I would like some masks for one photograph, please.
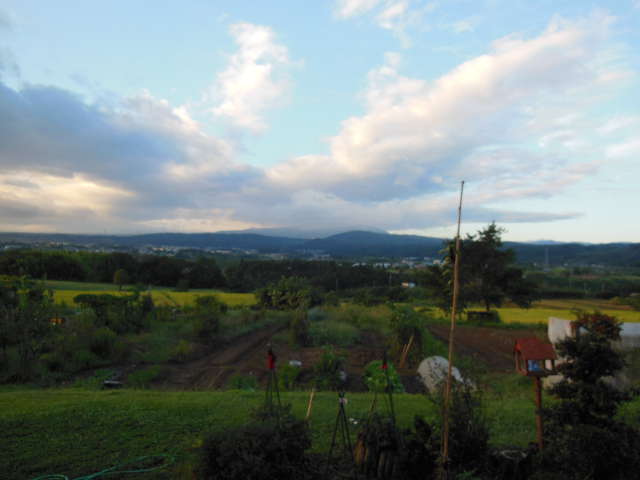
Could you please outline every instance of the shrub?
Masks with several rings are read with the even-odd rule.
[[[301,368],[299,367],[287,364],[285,364],[278,368],[278,384],[280,389],[284,391],[289,390],[293,390],[299,377],[301,372]]]
[[[94,332],[91,338],[89,348],[91,352],[101,358],[106,359],[110,357],[115,348],[117,337],[116,333],[107,327],[101,327]]]
[[[578,313],[578,322],[586,331],[575,337],[567,338],[556,345],[557,352],[568,361],[557,366],[564,379],[552,388],[551,392],[559,398],[561,402],[545,410],[547,444],[539,459],[541,471],[561,473],[565,479],[597,478],[624,479],[635,477],[640,467],[640,432],[614,418],[619,406],[630,397],[604,382],[603,377],[613,375],[624,366],[622,355],[613,349],[610,342],[619,339],[620,325],[615,318],[596,311],[592,313]]]
[[[287,415],[280,417],[279,421],[269,420],[262,422],[256,421],[238,428],[214,432],[206,438],[203,444],[198,478],[206,480],[243,479],[249,480],[268,479],[289,480],[310,478],[310,463],[305,452],[311,445],[308,427],[305,422]]]
[[[170,359],[176,362],[181,363],[187,361],[192,354],[193,354],[194,348],[193,344],[184,339],[181,339],[171,352]]]
[[[415,364],[423,358],[423,329],[424,319],[423,315],[417,312],[413,308],[406,306],[392,307],[392,315],[390,324],[392,332],[391,345],[391,353],[393,357],[399,357],[403,348],[413,337],[411,349],[407,358],[409,364]]]
[[[309,324],[305,310],[296,310],[292,315],[289,328],[290,330],[290,345],[302,347],[307,345],[310,343],[309,330]]]
[[[317,346],[330,344],[332,345],[344,347],[352,345],[357,342],[359,336],[359,332],[357,328],[350,324],[333,320],[326,320],[319,322],[311,322],[309,329],[309,335],[311,339],[311,344]]]
[[[227,386],[228,389],[250,391],[252,392],[257,390],[258,386],[257,379],[252,375],[244,375],[236,374],[229,379]]]
[[[155,365],[144,369],[138,370],[129,374],[127,378],[127,382],[131,387],[136,388],[146,388],[155,380],[161,375],[161,366]]]
[[[388,385],[387,374],[382,368],[382,360],[376,360],[371,362],[365,367],[364,376],[365,383],[370,391],[375,392],[386,392]],[[391,363],[388,361],[387,368],[388,374],[393,393],[404,393],[404,387],[397,372]]]
[[[344,384],[344,380],[341,376],[343,371],[345,359],[336,353],[332,346],[325,346],[323,353],[319,361],[314,367],[314,378],[318,389],[326,389],[337,390]]]

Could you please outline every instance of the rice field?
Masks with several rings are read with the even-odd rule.
[[[609,301],[596,299],[592,300],[586,299],[567,299],[555,300],[543,300],[535,303],[532,308],[528,309],[513,307],[498,308],[502,323],[547,324],[548,317],[552,316],[571,320],[575,319],[574,310],[579,309],[589,311],[598,310],[609,315],[614,316],[623,322],[640,322],[640,312],[631,310],[628,306],[618,305]]]
[[[150,292],[154,302],[157,305],[178,306],[191,306],[195,304],[195,299],[200,296],[213,295],[226,304],[231,307],[251,306],[257,302],[253,293],[231,293],[214,290],[205,290],[201,289],[184,292],[176,292],[169,289],[157,288],[153,288]],[[130,292],[120,291],[113,285],[109,284],[84,284],[76,282],[48,282],[48,286],[53,289],[55,302],[60,305],[64,303],[69,306],[75,306],[74,298],[78,295],[83,294],[99,294],[126,295]],[[71,284],[77,288],[69,288],[70,285],[63,285],[59,286],[60,283]]]

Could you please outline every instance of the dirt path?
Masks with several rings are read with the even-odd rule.
[[[251,362],[253,355],[259,352],[264,360],[266,354],[267,346],[273,335],[284,329],[285,325],[272,325],[249,333],[233,340],[230,344],[200,359],[181,365],[173,365],[168,368],[166,377],[159,383],[165,388],[194,390],[207,389],[221,388],[233,374],[242,372],[246,369],[246,365]]]
[[[456,351],[468,357],[482,361],[491,371],[508,372],[514,371],[513,349],[516,338],[535,337],[546,340],[545,332],[533,330],[514,330],[486,327],[464,326],[457,326],[455,332],[455,347]],[[448,344],[450,329],[449,325],[431,325],[427,328],[435,337]]]

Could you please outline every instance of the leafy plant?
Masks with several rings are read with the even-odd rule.
[[[229,379],[227,386],[228,389],[248,391],[252,392],[257,390],[258,386],[257,379],[252,375],[244,375],[236,374]]]
[[[317,322],[311,322],[309,329],[309,335],[311,339],[311,343],[316,346],[327,345],[329,344],[342,347],[346,347],[355,344],[359,337],[359,332],[356,327],[348,323],[332,320],[325,320]]]
[[[131,387],[138,388],[147,388],[155,380],[160,377],[162,370],[161,366],[155,365],[144,369],[138,370],[129,374],[127,378],[127,382]]]
[[[365,367],[364,376],[365,383],[370,391],[375,392],[386,392],[390,382],[393,393],[404,393],[404,387],[397,372],[391,363],[387,363],[387,373],[382,367],[382,360],[376,360],[371,362]]]
[[[198,479],[245,479],[249,480],[270,479],[305,479],[311,476],[311,464],[305,452],[311,445],[307,423],[288,415],[282,415],[278,420],[256,421],[234,429],[227,429],[210,434],[203,442]]]
[[[621,327],[615,318],[596,311],[592,313],[579,312],[577,321],[584,330],[575,337],[569,337],[555,345],[559,355],[567,360],[557,368],[564,378],[550,390],[561,402],[545,410],[547,446],[540,456],[541,471],[561,473],[566,479],[600,478],[625,479],[634,477],[640,468],[640,431],[619,421],[615,417],[620,405],[631,397],[604,381],[604,377],[612,376],[625,365],[621,354],[612,348],[611,341],[619,339]]]
[[[325,346],[323,349],[323,353],[319,361],[314,367],[314,376],[316,384],[319,389],[325,389],[338,390],[344,383],[341,374],[344,368],[345,359],[336,353],[333,347],[329,346]]]

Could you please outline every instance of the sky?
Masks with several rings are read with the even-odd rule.
[[[493,221],[506,229],[503,239],[597,242],[640,242],[640,0],[593,1],[577,0],[372,0],[174,1],[0,0],[0,231],[130,234],[152,232],[198,232],[259,228],[342,229],[367,228],[440,237],[453,237],[461,180],[464,184],[462,232],[473,232]]]

